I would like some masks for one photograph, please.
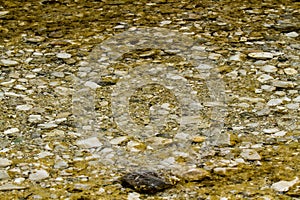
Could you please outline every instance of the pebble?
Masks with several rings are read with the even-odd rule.
[[[42,117],[41,115],[29,115],[28,120],[28,121],[32,123],[36,123],[41,121]]]
[[[0,170],[0,180],[3,180],[10,179],[10,177],[6,170]]]
[[[122,143],[128,139],[128,137],[126,136],[123,136],[115,138],[111,140],[110,139],[110,144],[117,145]]]
[[[126,199],[131,200],[140,200],[139,196],[140,198],[140,194],[135,192],[132,192],[128,194],[128,198]]]
[[[295,38],[299,36],[300,35],[296,32],[295,31],[287,33],[284,35],[288,37]]]
[[[161,26],[167,25],[172,23],[172,21],[170,20],[164,20],[166,21],[161,21],[160,23],[160,27]]]
[[[252,160],[250,161],[257,160],[261,160],[261,156],[254,150],[250,149],[243,149],[241,153],[241,157],[247,160]]]
[[[26,38],[26,41],[34,43],[43,42],[45,39],[45,37],[39,36],[33,36],[35,37],[30,37]]]
[[[53,123],[45,123],[43,124],[38,124],[38,128],[39,127],[43,129],[52,129],[58,126],[57,124]]]
[[[264,65],[266,66],[262,66],[261,69],[262,71],[272,73],[277,71],[278,70],[275,66],[271,65]]]
[[[63,59],[67,59],[72,57],[72,55],[68,53],[59,53],[55,55],[57,56],[55,57]]]
[[[17,128],[11,128],[4,131],[5,136],[6,135],[14,134],[19,133],[20,130]]]
[[[299,109],[299,103],[291,103],[289,104],[284,105],[287,106],[285,107],[291,110],[295,110]]]
[[[49,173],[45,170],[43,169],[39,170],[36,170],[33,174],[32,172],[29,176],[29,180],[35,181],[39,181],[45,179],[49,177]]]
[[[33,108],[33,106],[25,104],[26,105],[20,105],[16,106],[16,110],[25,111],[27,111]]]
[[[54,168],[57,169],[63,169],[68,167],[68,163],[66,161],[62,160],[59,160],[55,163]]]
[[[0,191],[4,191],[15,190],[21,190],[26,189],[26,187],[12,184],[11,183],[7,183],[5,184],[0,186]]]
[[[84,85],[84,86],[89,87],[92,89],[96,89],[100,87],[97,83],[91,81],[87,81]]]
[[[272,83],[273,86],[281,88],[292,88],[294,87],[294,83],[291,81],[284,81],[274,80]]]
[[[0,167],[6,167],[11,165],[12,163],[12,161],[6,158],[0,158]]]
[[[270,134],[275,133],[281,131],[277,128],[271,128],[267,129],[263,129],[263,132],[267,134]]]
[[[275,133],[272,135],[276,137],[281,137],[286,135],[287,132],[285,131],[279,131]]]
[[[273,58],[273,54],[268,52],[252,52],[254,53],[249,53],[248,56],[255,59],[259,59],[263,60],[267,59],[271,59]]]
[[[88,148],[101,147],[103,145],[99,140],[97,137],[93,137],[89,138],[82,140],[77,141],[76,143],[79,147],[84,148]]]
[[[267,74],[263,74],[259,76],[258,79],[259,82],[264,83],[268,81],[269,80],[275,79],[273,77]]]
[[[297,70],[296,70],[292,68],[285,68],[284,70],[285,74],[290,75],[296,75],[298,73]]]
[[[280,181],[273,184],[272,184],[271,188],[278,192],[286,192],[292,187],[296,184],[300,182],[298,177],[297,176],[294,180],[290,181]]]
[[[9,11],[0,11],[0,16],[3,16],[9,13]]]
[[[282,104],[283,100],[281,99],[272,99],[268,101],[267,104],[269,106],[276,106]]]
[[[10,66],[14,66],[19,64],[20,63],[14,60],[5,59],[1,59],[0,61],[0,65],[3,66],[5,66],[9,67]]]
[[[229,58],[230,61],[242,61],[243,54],[239,53],[238,53],[234,55]]]

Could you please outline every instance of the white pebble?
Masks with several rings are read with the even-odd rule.
[[[254,53],[249,53],[248,56],[252,58],[259,59],[263,59],[261,60],[267,59],[271,59],[273,58],[273,54],[268,52],[252,52]]]
[[[46,170],[42,169],[40,170],[38,170],[33,173],[29,175],[29,180],[36,181],[42,180],[48,178],[49,176],[49,174]]]
[[[12,129],[8,129],[4,131],[4,134],[7,135],[14,134],[19,132],[19,129],[17,128],[10,128]]]
[[[300,35],[298,33],[293,31],[293,32],[286,33],[285,36],[289,37],[294,38],[298,37]]]
[[[16,61],[7,59],[1,59],[0,61],[0,65],[7,66],[7,67],[12,66],[14,66],[20,64]]]
[[[27,111],[33,108],[32,107],[31,105],[24,104],[26,105],[20,105],[16,106],[16,109],[22,111]]]
[[[59,53],[56,55],[58,58],[65,59],[71,58],[72,55],[68,53]]]
[[[273,184],[272,184],[271,188],[275,190],[275,191],[282,192],[286,192],[293,186],[299,182],[299,178],[297,176],[294,180],[290,181],[280,181]]]
[[[275,106],[279,105],[284,101],[281,99],[272,99],[268,101],[267,105],[270,106]]]

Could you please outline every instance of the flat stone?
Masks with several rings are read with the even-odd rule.
[[[5,15],[9,13],[9,11],[0,11],[0,17]]]
[[[53,123],[45,123],[43,124],[38,124],[38,128],[39,127],[43,129],[52,129],[58,126],[57,124]]]
[[[264,83],[269,80],[275,79],[273,77],[267,74],[263,74],[259,76],[258,79],[259,82]]]
[[[277,128],[270,128],[266,129],[263,129],[263,132],[269,134],[275,133],[279,131],[281,131]]]
[[[29,180],[35,181],[39,181],[45,179],[49,177],[49,174],[46,170],[42,169],[41,170],[37,170],[33,173],[29,175]]]
[[[285,68],[284,70],[285,74],[290,75],[294,75],[298,74],[298,71],[296,69],[292,68]]]
[[[288,37],[295,38],[299,36],[300,35],[296,32],[295,31],[287,33],[284,35]]]
[[[27,188],[23,186],[21,186],[15,185],[10,183],[6,183],[6,184],[0,186],[0,191],[4,191],[15,190],[22,190]]]
[[[282,104],[283,100],[281,99],[272,99],[268,101],[267,104],[269,106],[276,106]]]
[[[76,143],[79,147],[84,148],[88,148],[101,147],[103,145],[99,140],[97,137],[93,137],[89,138],[82,140],[77,141]]]
[[[203,169],[199,168],[194,168],[196,169],[191,169],[185,172],[184,172],[181,174],[182,178],[188,181],[199,181],[204,179],[210,176],[210,173],[207,171]]]
[[[14,66],[19,64],[19,62],[13,60],[7,59],[1,59],[0,61],[0,65],[3,66],[5,66],[9,67],[10,66]]]
[[[276,191],[279,192],[286,192],[292,187],[296,184],[300,182],[298,177],[297,176],[294,180],[290,181],[280,181],[273,184],[272,184],[271,188]]]
[[[4,131],[5,136],[6,135],[14,134],[19,133],[20,130],[17,128],[11,128]]]
[[[10,177],[6,170],[0,170],[0,180],[3,180],[10,179]]]
[[[281,88],[292,88],[294,87],[294,83],[290,81],[284,81],[274,80],[272,83],[273,86]]]
[[[84,85],[84,86],[89,87],[92,89],[96,89],[100,87],[97,83],[91,81],[87,81]]]
[[[132,192],[128,194],[127,200],[142,200],[138,197],[140,197],[140,194],[136,192]]]
[[[241,157],[247,160],[252,160],[250,161],[257,160],[261,160],[261,157],[255,150],[251,149],[243,149],[243,151],[241,153]]]
[[[291,103],[289,104],[284,105],[287,106],[285,107],[291,110],[295,110],[299,109],[299,103]]]
[[[6,158],[0,158],[0,167],[6,167],[11,165],[12,163],[12,161]]]
[[[272,73],[276,72],[278,70],[277,67],[276,67],[272,65],[264,65],[266,66],[262,66],[261,69],[262,71]]]
[[[252,52],[254,53],[249,53],[248,56],[255,59],[260,59],[262,60],[271,59],[273,58],[273,54],[268,52]]]
[[[63,169],[68,167],[68,163],[66,161],[62,160],[59,160],[55,163],[54,168],[57,169]]]
[[[30,42],[35,43],[43,42],[45,39],[45,37],[39,36],[33,36],[35,37],[30,37],[26,38],[26,41]]]
[[[55,55],[57,56],[55,57],[63,59],[67,59],[72,57],[72,55],[68,53],[59,53]]]
[[[20,105],[16,106],[16,110],[24,111],[28,111],[28,110],[32,109],[33,106],[25,104],[26,105]]]
[[[120,144],[128,139],[128,137],[126,136],[123,136],[115,138],[111,140],[110,139],[110,144],[116,145]]]
[[[28,120],[28,121],[32,123],[36,123],[41,121],[42,117],[41,115],[29,115]]]

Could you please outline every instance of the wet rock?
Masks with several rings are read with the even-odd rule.
[[[247,160],[252,160],[250,161],[257,160],[261,160],[261,156],[254,150],[250,149],[244,149],[241,153],[241,157]]]
[[[121,178],[121,183],[124,187],[128,187],[133,189],[141,193],[153,194],[163,190],[172,186],[171,184],[167,182],[162,178],[155,172],[151,171],[137,171],[135,172],[129,173],[125,175]]]
[[[280,181],[273,184],[272,184],[271,188],[278,192],[287,192],[291,187],[300,182],[298,177],[297,176],[294,180],[290,181]]]

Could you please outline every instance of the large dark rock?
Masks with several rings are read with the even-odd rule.
[[[136,171],[124,175],[121,179],[121,184],[125,187],[131,188],[137,191],[137,192],[149,194],[153,194],[157,192],[161,191],[172,186],[173,185],[164,180],[166,179],[160,177],[156,172],[150,171]]]

